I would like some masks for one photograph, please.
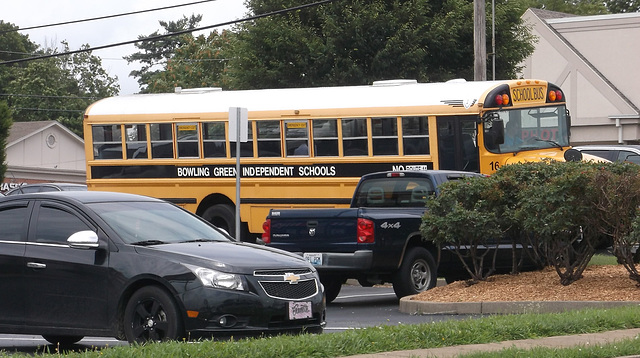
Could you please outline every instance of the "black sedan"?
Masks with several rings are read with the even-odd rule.
[[[224,233],[198,217],[174,205],[161,200],[129,194],[83,191],[66,191],[0,197],[0,333],[39,334],[52,343],[72,344],[87,336],[110,336],[131,342],[138,342],[224,336],[240,336],[289,332],[321,332],[325,324],[325,303],[317,272],[310,264],[298,256],[264,246],[235,242]]]

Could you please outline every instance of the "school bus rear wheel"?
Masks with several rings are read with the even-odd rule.
[[[232,205],[224,204],[216,204],[206,209],[202,215],[203,218],[211,223],[217,227],[224,230],[228,233],[233,237],[235,237],[235,209]]]

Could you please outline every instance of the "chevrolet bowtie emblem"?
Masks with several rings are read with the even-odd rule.
[[[290,284],[297,284],[300,279],[300,276],[292,273],[285,273],[284,278],[285,281],[289,281]]]

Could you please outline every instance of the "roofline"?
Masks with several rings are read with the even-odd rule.
[[[605,14],[603,15],[579,16],[572,16],[557,18],[550,18],[545,21],[547,21],[554,24],[559,23],[582,22],[591,21],[606,20],[623,19],[632,18],[636,18],[640,19],[640,12],[633,12],[631,13]]]
[[[582,19],[583,22],[586,16],[571,16],[563,18],[546,19],[540,16],[540,13],[531,8],[526,11],[529,11],[537,18],[539,22],[555,35],[562,43],[566,45],[569,50],[578,58],[604,83],[617,95],[633,110],[638,114],[640,114],[640,109],[628,98],[612,83],[589,61],[557,30],[550,24],[555,23],[559,23],[563,21],[556,21],[554,20],[580,21],[576,19]],[[594,16],[587,16],[590,17],[598,17],[600,18],[608,15],[598,15]]]
[[[50,120],[51,123],[41,128],[15,140],[13,142],[7,143],[7,148],[11,147],[11,146],[28,138],[36,134],[44,131],[54,126],[56,126],[66,132],[83,145],[84,145],[84,140],[59,122],[55,120]]]

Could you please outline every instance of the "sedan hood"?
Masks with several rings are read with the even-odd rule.
[[[251,274],[254,270],[299,268],[311,268],[310,264],[301,257],[284,251],[260,245],[231,242],[193,242],[187,243],[167,244],[135,248],[141,254],[161,256],[172,261],[217,269],[223,271],[244,274]]]

